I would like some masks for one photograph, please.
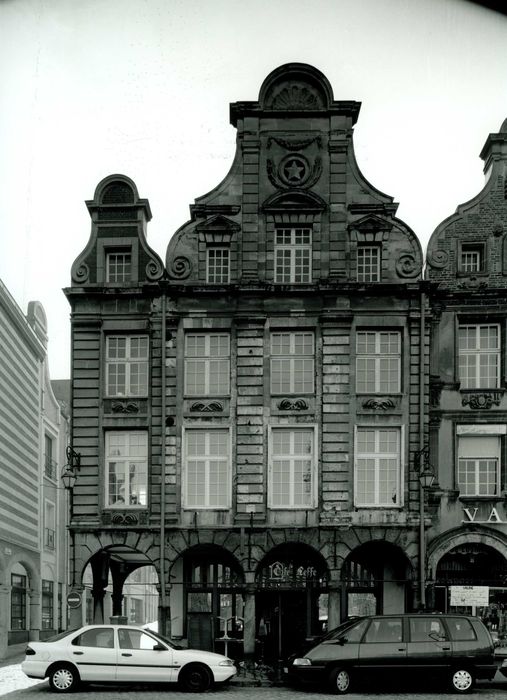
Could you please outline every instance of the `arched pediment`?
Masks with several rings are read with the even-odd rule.
[[[333,94],[331,86],[326,77],[317,69],[307,64],[299,63],[291,63],[280,66],[270,73],[262,84],[259,95],[259,102],[262,108],[277,110],[320,110],[329,108],[333,100]]]
[[[262,210],[270,212],[293,210],[303,210],[307,212],[320,212],[326,209],[326,204],[319,196],[312,192],[297,190],[290,190],[283,192],[277,192],[266,200],[262,206]]]

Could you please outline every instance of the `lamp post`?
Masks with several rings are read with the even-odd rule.
[[[67,462],[63,468],[61,478],[64,488],[69,492],[69,523],[68,527],[71,539],[72,559],[72,587],[75,587],[75,556],[74,533],[72,529],[73,511],[73,492],[77,479],[77,473],[80,469],[81,455],[74,450],[71,445],[67,445],[66,452]]]
[[[429,449],[427,445],[414,454],[414,468],[418,472],[419,484],[419,591],[420,605],[423,610],[426,608],[426,572],[425,568],[426,564],[425,506],[425,491],[431,487],[434,481],[435,477],[433,469],[429,461]]]

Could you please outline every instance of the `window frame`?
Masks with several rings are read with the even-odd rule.
[[[219,285],[228,284],[230,283],[231,266],[231,253],[230,246],[220,245],[208,245],[206,248],[206,280],[207,284]],[[211,262],[211,258],[210,253],[213,252],[221,251],[222,254],[227,252],[226,259],[226,265],[224,265],[224,259],[222,256],[222,263],[220,267],[223,277],[223,270],[226,269],[226,279],[211,279],[212,275]],[[213,274],[216,278],[217,274],[216,257],[215,259],[215,264]]]
[[[294,224],[285,224],[276,226],[274,232],[274,247],[273,258],[274,270],[273,279],[275,284],[311,284],[313,280],[313,226]],[[307,279],[296,280],[297,260],[297,253],[303,254],[308,252],[308,259],[307,263],[308,269],[307,274]],[[278,272],[279,262],[279,253],[288,253],[289,279],[285,279],[286,275],[285,255],[281,255],[282,280]],[[309,234],[309,243],[305,244],[295,242],[298,231]],[[282,243],[278,242],[278,235],[283,233],[290,233],[290,243]],[[302,269],[306,263],[304,259],[300,265]]]
[[[212,426],[206,425],[196,425],[194,426],[182,426],[182,508],[185,510],[227,511],[231,509],[232,505],[232,432],[229,426],[221,425]],[[205,461],[205,505],[194,504],[189,502],[189,484],[188,480],[189,474],[188,468],[189,454],[187,438],[190,432],[200,432],[205,434],[206,455],[193,458],[197,460]],[[226,491],[224,505],[218,505],[210,504],[210,493],[209,489],[210,475],[210,463],[224,460],[223,456],[216,457],[212,461],[209,448],[209,438],[211,434],[218,431],[227,435],[226,476]]]
[[[27,610],[28,578],[26,574],[11,573],[10,604],[10,631],[27,631]],[[22,579],[22,585],[16,585],[14,581],[15,578]],[[20,615],[14,615],[14,609],[19,607]],[[14,620],[20,620],[20,626],[18,626],[13,624]]]
[[[381,246],[377,244],[366,244],[360,243],[357,245],[356,260],[356,269],[357,281],[362,283],[379,282],[381,281],[381,265],[382,253]],[[362,269],[360,269],[360,250],[363,254],[366,250],[373,251],[377,254],[376,266],[375,273],[368,278],[366,271],[366,266],[363,261]],[[372,267],[371,261],[368,266]]]
[[[311,423],[269,425],[268,440],[268,495],[267,501],[269,510],[309,510],[317,508],[318,484],[318,425]],[[310,432],[312,436],[312,452],[310,458],[311,489],[309,503],[305,504],[294,503],[294,490],[295,483],[294,474],[294,462],[298,459],[304,459],[304,456],[293,453],[289,455],[277,455],[280,460],[290,461],[289,490],[290,504],[279,504],[274,501],[274,492],[273,483],[274,473],[273,462],[275,458],[274,449],[274,433],[279,432],[287,432],[291,434],[290,442],[292,447],[294,440],[294,434],[299,431]]]
[[[400,510],[404,504],[405,441],[404,425],[364,425],[356,425],[354,429],[354,495],[353,500],[355,508],[390,508]],[[366,452],[359,452],[358,447],[358,440],[359,432],[363,430],[371,430],[376,433],[375,440],[375,446],[378,445],[380,431],[396,431],[398,435],[397,474],[396,480],[397,488],[397,497],[395,502],[383,502],[380,498],[380,480],[379,476],[380,466],[377,460],[391,458],[394,453]],[[359,502],[358,499],[358,461],[361,457],[364,459],[372,458],[375,460],[374,471],[375,485],[373,502]]]
[[[502,327],[500,322],[486,323],[481,323],[463,320],[459,320],[457,327],[456,347],[457,351],[457,372],[460,389],[466,391],[495,390],[501,388],[502,378]],[[485,355],[496,355],[496,381],[495,386],[483,383],[481,376],[481,358]],[[480,344],[480,334],[481,328],[497,328],[497,347],[493,349],[488,348],[481,351]],[[475,348],[471,349],[461,347],[461,331],[466,328],[475,328],[476,344]],[[475,357],[475,373],[475,386],[469,386],[469,378],[464,376],[463,369],[469,369],[468,365],[462,368],[462,357]],[[477,344],[477,339],[479,342],[479,347]]]
[[[505,442],[507,429],[505,425],[487,424],[475,425],[457,424],[456,429],[456,453],[454,473],[454,482],[460,498],[469,499],[493,499],[499,497],[503,490],[502,473],[505,450]],[[496,440],[496,454],[475,456],[460,454],[463,440],[491,438]],[[495,493],[479,493],[480,487],[480,471],[479,462],[489,460],[496,461],[495,474]],[[474,463],[474,493],[465,493],[462,488],[460,479],[461,471],[461,462],[466,460]],[[484,446],[483,446],[477,450],[484,453]]]
[[[107,398],[142,398],[147,397],[149,393],[150,377],[150,336],[145,333],[128,333],[120,334],[111,332],[106,335],[105,352],[105,364],[106,368],[105,377],[105,394]],[[125,393],[118,392],[118,379],[115,380],[116,389],[116,393],[110,392],[110,378],[111,366],[124,365],[124,377]],[[140,387],[138,393],[132,392],[132,371],[133,365],[144,365],[145,369],[146,384]],[[125,340],[125,358],[110,358],[110,343],[112,339]],[[146,358],[132,358],[132,340],[146,340]]]
[[[231,389],[231,336],[230,332],[186,332],[184,338],[184,395],[191,398],[198,397],[216,397],[229,396]],[[203,363],[204,371],[204,391],[189,391],[189,362],[199,363]],[[213,375],[211,368],[211,362],[227,362],[227,371],[226,373],[227,383],[225,387],[219,386],[220,391],[215,392],[211,392],[210,388]],[[227,338],[227,355],[210,356],[210,346],[211,338]],[[193,336],[204,338],[204,354],[192,355],[188,355],[188,339]]]
[[[129,283],[133,281],[133,270],[134,258],[132,248],[129,246],[119,246],[116,248],[110,247],[105,248],[105,280],[106,284],[115,285]],[[112,256],[129,256],[129,264],[128,277],[125,271],[125,260],[123,263],[122,279],[111,279],[111,268],[110,264]]]
[[[486,274],[486,263],[487,259],[486,252],[486,243],[483,241],[459,241],[458,258],[458,264],[457,266],[459,275],[464,276],[482,274]],[[477,269],[466,269],[467,265],[465,263],[464,256],[471,253],[475,253],[478,257],[478,265]]]
[[[286,395],[313,395],[315,392],[315,332],[312,330],[290,331],[285,331],[271,330],[269,338],[270,366],[270,393],[275,396]],[[295,365],[298,360],[303,361],[311,361],[311,389],[296,390],[296,372]],[[289,390],[284,390],[273,385],[274,369],[274,365],[277,361],[281,363],[284,362],[289,362]],[[296,342],[296,336],[311,336],[312,350],[311,354],[298,354],[295,352]],[[289,336],[289,354],[274,354],[273,349],[274,336]]]
[[[104,507],[108,509],[137,509],[141,508],[146,509],[149,505],[149,430],[113,430],[107,429],[104,435]],[[113,435],[125,435],[129,436],[138,435],[142,435],[146,437],[146,454],[142,456],[134,456],[130,457],[128,454],[112,455],[109,454],[109,441]],[[123,481],[125,493],[123,502],[109,503],[110,495],[110,463],[123,462],[124,466]],[[130,503],[131,499],[135,497],[130,491],[130,469],[133,464],[144,465],[144,469],[139,472],[140,476],[144,476],[144,482],[139,481],[136,473],[137,488],[141,491],[144,488],[146,496],[146,503]]]
[[[400,394],[402,390],[402,346],[403,338],[401,329],[358,328],[355,332],[355,390],[358,395]],[[396,389],[390,389],[386,391],[381,389],[381,363],[386,360],[397,359],[397,366]],[[375,386],[373,390],[364,390],[359,388],[360,376],[367,374],[368,369],[360,369],[360,360],[372,360],[374,364]],[[380,353],[381,337],[382,334],[396,335],[398,339],[398,353]],[[360,335],[375,334],[375,353],[368,352],[360,353],[358,349]],[[365,379],[362,383],[366,384]]]
[[[41,579],[41,629],[45,630],[54,629],[54,612],[55,608],[54,603],[54,586],[53,581],[46,579]],[[46,585],[48,590],[45,590],[45,583]]]

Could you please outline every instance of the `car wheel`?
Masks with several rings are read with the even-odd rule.
[[[52,691],[56,692],[65,693],[71,692],[75,690],[79,683],[79,676],[77,670],[71,666],[66,664],[62,664],[53,667],[49,674],[49,683]]]
[[[205,666],[194,664],[183,669],[180,675],[180,684],[183,690],[187,692],[204,692],[210,688],[212,681],[212,677],[210,671]]]
[[[475,682],[474,674],[468,669],[464,668],[456,668],[451,673],[451,687],[454,692],[463,693],[469,692],[473,689]]]
[[[350,672],[347,669],[338,667],[334,669],[331,673],[329,679],[331,692],[338,694],[345,694],[350,690],[351,680]]]

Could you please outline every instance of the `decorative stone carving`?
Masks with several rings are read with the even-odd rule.
[[[148,521],[148,513],[145,511],[115,511],[107,510],[102,512],[102,523],[105,525],[120,525],[131,526],[141,524],[146,524]]]
[[[439,249],[434,251],[428,252],[427,257],[427,261],[430,266],[437,269],[443,269],[448,265],[449,261],[449,253],[443,250]]]
[[[299,154],[290,154],[282,158],[277,169],[272,160],[268,158],[266,166],[268,177],[273,185],[278,188],[285,188],[289,187],[294,189],[301,188],[307,189],[313,186],[321,176],[322,170],[322,159],[316,156],[312,166],[306,157],[298,153]]]
[[[222,403],[218,401],[213,401],[205,402],[199,401],[193,403],[190,407],[190,412],[222,412],[224,409]]]
[[[267,145],[269,149],[273,141],[287,150],[292,151],[298,151],[303,150],[315,142],[320,149],[322,146],[322,141],[320,136],[316,136],[318,137],[302,140],[294,140],[284,139],[277,137],[269,137]]]
[[[487,287],[487,279],[479,278],[475,276],[470,277],[465,279],[460,282],[457,286],[461,289],[470,289],[475,290]]]
[[[157,280],[161,278],[163,274],[163,268],[159,261],[152,259],[147,264],[145,269],[146,271],[146,275],[149,280]]]
[[[126,400],[122,401],[116,401],[112,403],[111,409],[113,413],[138,413],[140,409],[138,402],[134,401],[129,401]]]
[[[191,262],[187,257],[183,256],[176,256],[171,263],[169,271],[172,277],[178,279],[183,279],[187,278],[190,274],[192,270],[192,266]]]
[[[364,401],[362,405],[364,409],[381,410],[387,410],[395,408],[395,403],[392,398],[384,397],[380,397],[378,398],[371,398]]]
[[[400,255],[396,263],[396,271],[400,277],[413,277],[417,276],[421,272],[420,267],[417,263],[414,255],[410,253],[404,253]]]
[[[83,283],[89,280],[89,268],[87,264],[83,262],[77,265],[72,271],[72,279],[77,283]]]
[[[462,406],[468,406],[472,409],[476,410],[485,409],[489,409],[494,405],[498,406],[500,404],[502,396],[502,392],[493,392],[468,393],[463,396],[462,401]]]
[[[284,86],[274,95],[270,107],[275,110],[309,110],[320,109],[324,106],[320,95],[306,84],[296,82],[292,82]]]
[[[301,398],[296,399],[284,399],[279,402],[278,405],[279,410],[292,410],[299,411],[308,410],[309,407],[308,402]]]

